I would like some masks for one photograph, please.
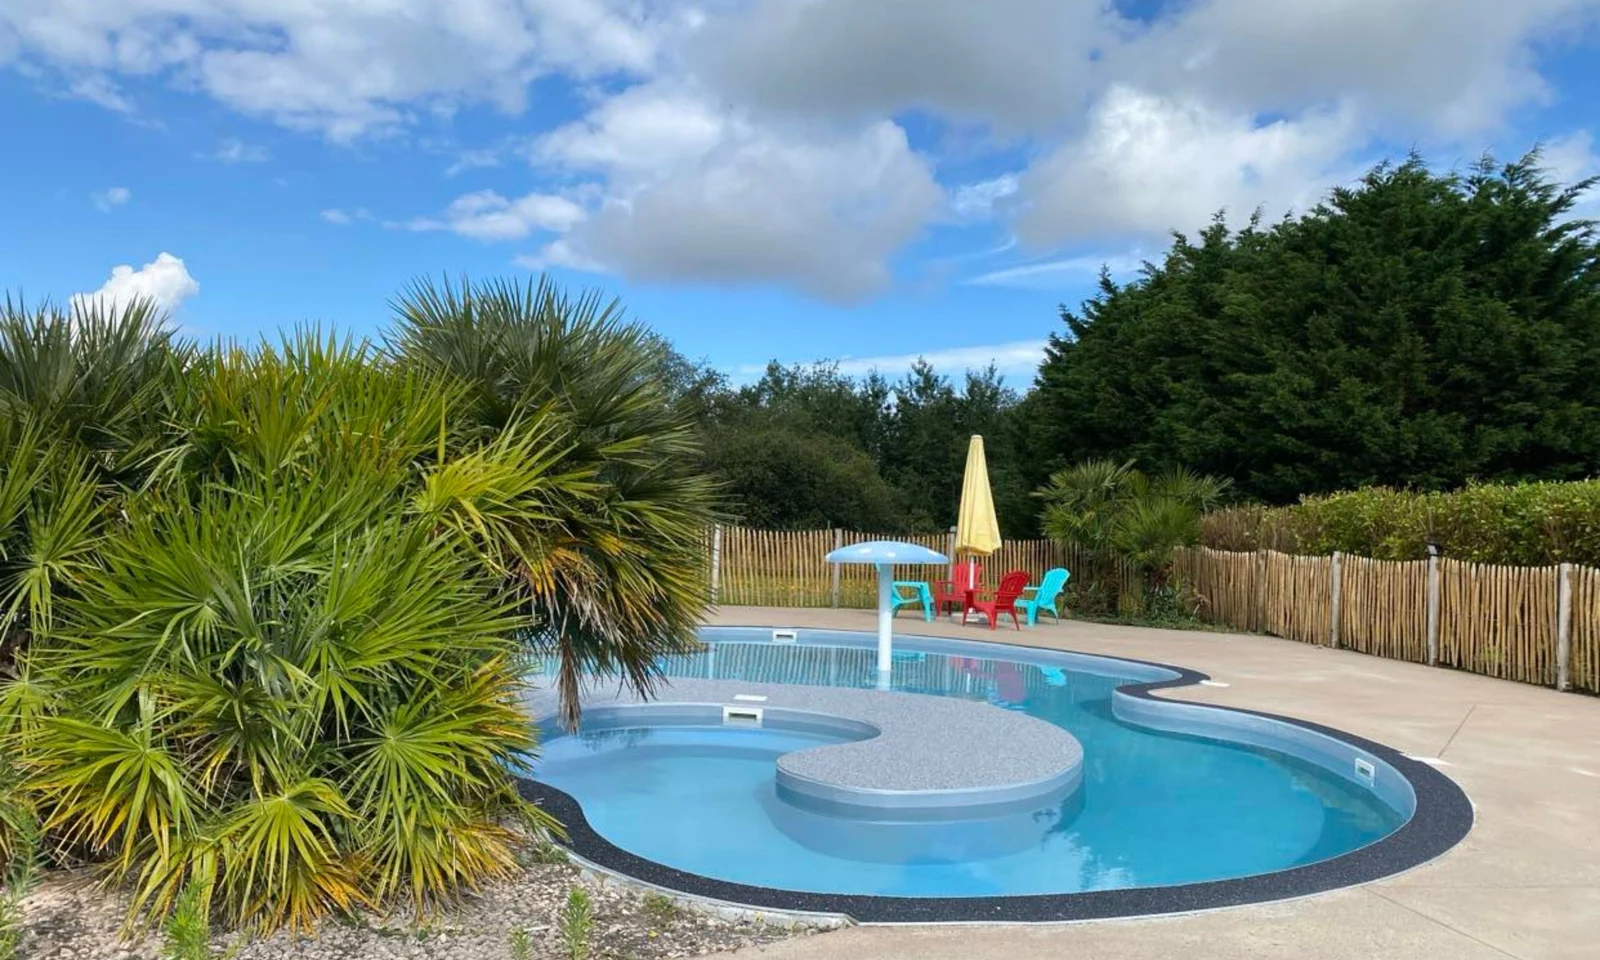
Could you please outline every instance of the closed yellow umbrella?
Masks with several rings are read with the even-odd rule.
[[[1002,542],[990,486],[982,436],[972,435],[966,462],[953,551],[956,555],[987,556],[1000,548]]]

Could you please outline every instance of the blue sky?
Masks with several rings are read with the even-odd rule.
[[[389,299],[417,275],[528,276],[547,269],[568,285],[605,288],[686,352],[745,376],[767,362],[853,357],[849,370],[926,354],[951,372],[993,359],[1024,384],[1057,309],[1090,293],[1100,263],[1124,272],[1221,207],[1232,217],[1302,209],[1376,159],[1417,147],[1439,166],[1463,165],[1487,148],[1508,158],[1543,140],[1555,171],[1572,178],[1599,171],[1598,0],[1189,0],[1185,3],[925,0],[321,0],[9,0],[0,7],[0,124],[18,136],[0,156],[0,288],[32,297],[156,295],[195,334],[254,336],[310,320],[363,335],[381,331]]]

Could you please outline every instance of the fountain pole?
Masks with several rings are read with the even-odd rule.
[[[877,659],[877,685],[879,689],[885,690],[890,689],[892,662],[893,594],[893,576],[891,564],[881,563],[877,565],[878,581],[878,636]]]
[[[924,565],[943,565],[949,561],[945,555],[915,544],[892,541],[871,541],[836,548],[825,556],[825,561],[832,564],[845,563],[870,564],[876,568],[878,589],[877,688],[887,690],[891,685],[893,612],[895,604],[893,572],[893,564]]]

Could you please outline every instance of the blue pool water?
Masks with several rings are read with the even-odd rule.
[[[813,733],[730,727],[659,727],[585,732],[548,740],[534,775],[577,799],[594,829],[620,848],[685,871],[734,882],[798,891],[919,897],[1036,894],[1175,884],[1255,875],[1328,859],[1373,842],[1400,827],[1404,817],[1361,786],[1282,754],[1192,737],[1154,732],[1120,722],[1111,715],[1111,691],[1135,677],[1039,667],[994,656],[964,657],[928,653],[899,656],[895,666],[896,689],[985,701],[1061,726],[1077,737],[1085,751],[1083,788],[1062,801],[979,818],[925,822],[865,820],[799,808],[780,797],[774,783],[774,761],[784,753],[837,741]],[[669,675],[868,688],[876,681],[872,650],[859,647],[722,642],[703,654],[666,664]]]

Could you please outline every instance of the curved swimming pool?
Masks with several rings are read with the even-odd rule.
[[[1024,919],[1162,912],[1295,895],[1401,870],[1460,838],[1470,824],[1470,808],[1447,779],[1376,744],[1306,725],[1233,710],[1167,703],[1147,695],[1150,688],[1195,682],[1200,676],[1178,668],[970,641],[901,637],[896,640],[893,690],[990,704],[1066,730],[1081,746],[1081,774],[1053,793],[1007,804],[915,814],[814,802],[785,790],[778,773],[780,758],[863,739],[868,733],[823,724],[743,723],[685,715],[664,723],[622,710],[599,711],[573,736],[548,730],[533,789],[575,826],[574,847],[586,857],[662,885],[740,902],[852,913],[859,919],[911,919],[937,904],[940,918],[998,916],[982,907],[1027,905]],[[771,629],[706,629],[707,651],[663,664],[667,677],[869,690],[877,681],[870,635],[813,630],[775,639]],[[915,733],[937,747],[950,731],[931,727]],[[982,764],[981,752],[966,744],[956,763]],[[1448,817],[1435,817],[1442,796]],[[950,912],[952,902],[977,908]]]

